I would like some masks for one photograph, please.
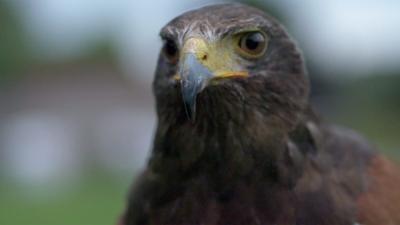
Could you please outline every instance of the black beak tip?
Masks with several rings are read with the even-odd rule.
[[[190,106],[185,104],[185,109],[187,117],[190,121],[194,123],[195,121],[195,109],[191,108]]]

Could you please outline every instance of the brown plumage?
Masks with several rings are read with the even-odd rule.
[[[136,181],[130,193],[127,206],[120,223],[126,225],[262,225],[391,225],[400,224],[400,173],[398,168],[378,153],[361,137],[352,131],[322,122],[311,110],[308,101],[309,83],[301,54],[282,26],[275,20],[259,10],[239,4],[223,4],[203,8],[186,13],[173,20],[162,29],[161,35],[166,42],[160,56],[153,86],[157,104],[158,123],[151,156],[147,168]]]

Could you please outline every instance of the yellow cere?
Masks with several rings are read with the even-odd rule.
[[[249,76],[249,73],[246,71],[223,71],[215,74],[215,77],[216,79],[221,78],[219,79],[228,78],[240,78],[240,77],[244,78]]]
[[[208,42],[201,38],[193,37],[185,41],[180,56],[180,60],[183,61],[184,57],[188,54],[194,54],[199,62],[214,74],[213,80],[214,79],[233,78],[248,77],[249,75],[247,71],[241,71],[241,68],[239,67],[237,59],[238,57],[235,52],[235,45],[232,39],[225,39],[217,41]],[[180,80],[179,73],[173,76],[173,80]]]
[[[214,78],[212,79],[216,79],[233,78],[244,78],[249,76],[248,72],[246,71],[223,71],[216,73]],[[173,77],[174,80],[179,81],[181,79],[179,74],[175,74]]]

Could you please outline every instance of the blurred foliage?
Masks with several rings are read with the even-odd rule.
[[[330,114],[331,119],[335,122],[348,126],[358,131],[364,135],[381,150],[393,157],[400,159],[400,124],[399,120],[400,110],[400,74],[381,74],[360,78],[358,77],[344,80],[336,85],[333,94],[339,103],[335,104],[334,113]]]
[[[357,100],[360,104],[365,105],[369,105],[372,110],[379,108],[379,109],[387,112],[389,111],[396,112],[396,114],[400,112],[400,74],[375,74],[362,79],[358,79],[356,78],[351,82],[344,86],[349,93],[348,95]]]
[[[23,27],[20,18],[17,14],[17,10],[13,9],[7,2],[0,0],[0,85],[16,79],[25,74],[30,70],[35,67],[42,64],[65,64],[84,63],[101,62],[116,64],[115,61],[117,58],[115,54],[115,49],[110,38],[95,39],[89,46],[85,46],[85,50],[81,55],[75,56],[72,58],[63,58],[59,60],[53,58],[49,59],[37,53],[33,53],[30,45],[31,37],[26,32]]]
[[[0,84],[19,74],[26,67],[29,60],[30,54],[27,44],[26,35],[23,31],[22,27],[18,20],[15,14],[15,10],[10,9],[9,5],[7,5],[4,1],[0,1]]]

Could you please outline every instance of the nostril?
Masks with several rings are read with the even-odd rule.
[[[207,60],[208,56],[207,54],[204,54],[202,58],[203,61]]]

